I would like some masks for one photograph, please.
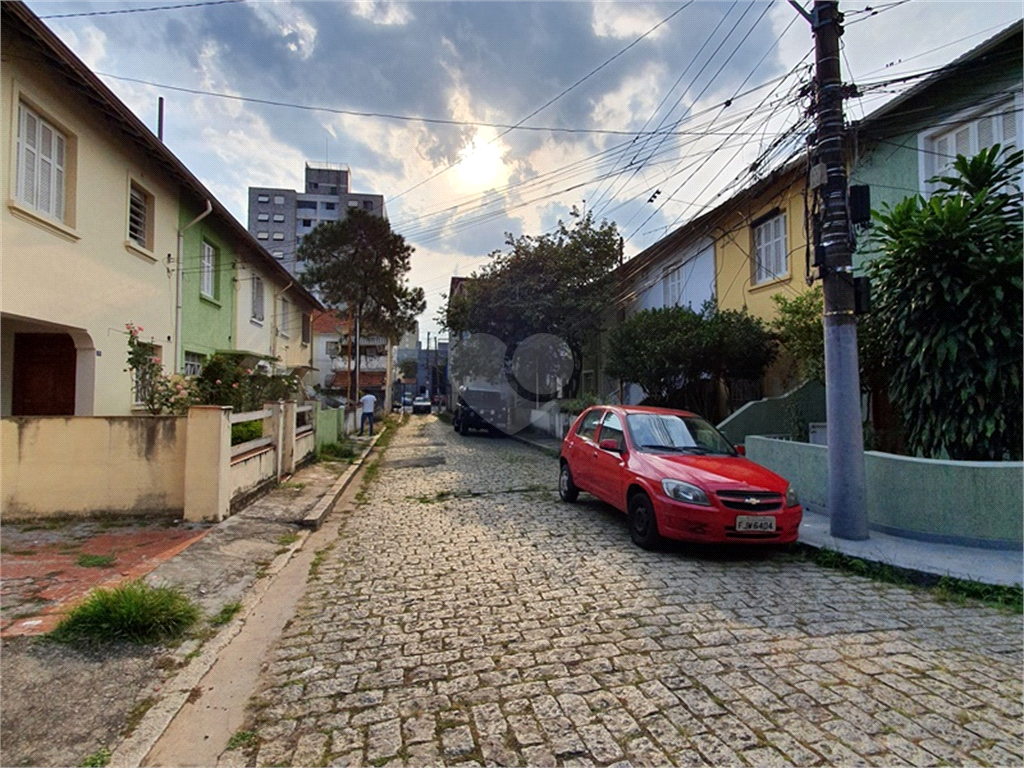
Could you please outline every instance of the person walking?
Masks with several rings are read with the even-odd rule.
[[[367,423],[369,424],[369,436],[373,437],[373,421],[376,399],[372,394],[367,392],[359,399],[362,406],[362,412],[360,425],[359,436],[363,435],[364,428]]]

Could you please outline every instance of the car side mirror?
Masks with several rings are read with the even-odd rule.
[[[605,439],[600,441],[599,445],[600,449],[615,452],[621,453],[622,451],[619,446],[618,441],[614,439]]]
[[[742,445],[738,445],[734,446],[735,449],[739,455],[744,456],[746,455],[745,450],[745,446],[741,444]]]

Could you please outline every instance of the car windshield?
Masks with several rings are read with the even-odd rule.
[[[639,450],[651,452],[736,455],[736,451],[715,427],[700,417],[655,413],[627,414],[626,424],[632,441]]]

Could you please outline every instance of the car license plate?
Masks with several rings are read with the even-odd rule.
[[[773,516],[737,516],[735,520],[735,528],[737,532],[774,532],[776,529],[776,518]]]

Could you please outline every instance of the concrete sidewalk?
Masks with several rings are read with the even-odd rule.
[[[872,531],[869,539],[862,541],[848,541],[831,536],[829,516],[805,511],[799,538],[800,542],[812,547],[831,550],[867,561],[923,573],[973,581],[992,585],[1011,586],[1024,584],[1024,550],[995,550],[920,541]],[[555,457],[559,455],[561,441],[551,436],[531,433],[511,435],[513,438]]]

